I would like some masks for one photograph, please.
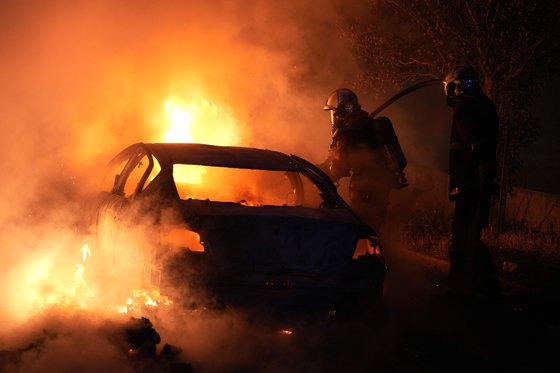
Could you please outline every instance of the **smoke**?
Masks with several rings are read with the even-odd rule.
[[[150,1],[58,1],[47,2],[33,1],[1,4],[0,58],[2,62],[0,100],[0,145],[2,149],[0,195],[4,202],[0,208],[1,292],[4,296],[0,319],[4,327],[0,348],[17,355],[17,365],[29,370],[45,370],[56,366],[64,370],[84,369],[80,359],[86,356],[96,369],[126,367],[126,361],[98,330],[99,321],[114,318],[111,307],[102,308],[103,282],[96,281],[100,253],[94,252],[84,263],[80,249],[90,239],[88,227],[82,224],[84,204],[97,187],[108,160],[121,149],[136,141],[160,141],[164,131],[164,101],[172,94],[187,102],[205,99],[235,121],[240,136],[239,145],[255,146],[291,152],[319,160],[324,157],[329,143],[328,118],[320,109],[326,93],[346,79],[351,80],[354,67],[336,31],[337,11],[351,11],[339,1],[325,2],[321,8],[296,2],[215,1],[210,3],[183,1],[154,2]],[[95,314],[85,317],[67,317],[70,310],[85,307]],[[36,316],[46,307],[54,307],[56,322],[45,316]],[[83,265],[86,283],[76,280],[77,267]],[[119,293],[121,283],[117,279],[106,293]],[[57,332],[57,339],[41,333],[43,329]]]
[[[339,23],[363,11],[363,2],[323,1],[320,5],[295,2],[264,2],[245,1],[219,1],[206,4],[199,2],[169,1],[155,4],[148,1],[48,2],[27,2],[23,4],[3,4],[2,16],[3,30],[0,47],[3,64],[0,121],[4,135],[0,143],[7,155],[0,166],[4,175],[18,175],[1,186],[1,196],[21,196],[12,201],[12,207],[0,215],[21,211],[37,191],[56,189],[56,194],[77,192],[68,188],[94,188],[100,170],[107,159],[126,145],[138,141],[160,141],[164,126],[163,103],[171,92],[187,102],[204,97],[236,121],[240,135],[239,145],[263,147],[297,154],[318,163],[325,158],[329,142],[328,116],[320,109],[327,94],[334,88],[351,85],[358,71],[348,49],[348,43],[339,36]],[[386,112],[395,116],[395,124],[409,160],[438,160],[443,158],[426,146],[426,124],[415,125],[410,115]],[[366,109],[373,109],[369,92],[358,92]],[[427,149],[432,155],[418,154],[417,149]],[[44,182],[55,184],[45,189]],[[433,117],[427,117],[425,122],[433,122]]]
[[[111,339],[118,327],[105,325],[105,321],[98,320],[86,314],[74,315],[47,314],[30,321],[25,327],[21,327],[4,337],[10,341],[11,350],[2,350],[2,358],[0,362],[3,371],[11,372],[28,371],[51,371],[55,366],[57,370],[70,371],[77,370],[91,372],[101,369],[129,371],[133,371],[126,358],[126,350],[122,352],[122,346],[118,342],[112,343]],[[122,325],[124,321],[118,321]]]
[[[57,226],[71,222],[75,201],[96,188],[105,164],[116,152],[131,143],[139,141],[161,141],[164,117],[163,104],[171,92],[187,101],[203,97],[234,117],[242,137],[240,145],[258,146],[292,152],[316,159],[323,158],[329,143],[327,117],[320,109],[326,93],[353,70],[351,59],[346,57],[342,41],[337,38],[336,25],[340,3],[327,1],[321,8],[296,2],[282,2],[220,1],[211,3],[173,1],[154,4],[150,1],[50,2],[30,2],[2,5],[1,19],[3,28],[0,44],[2,89],[0,93],[2,135],[0,142],[3,152],[0,169],[4,177],[0,193],[5,203],[0,212],[0,220],[32,225],[29,215]],[[3,233],[3,239],[15,235]],[[8,240],[18,242],[19,236]]]
[[[92,238],[83,222],[86,201],[97,189],[107,161],[131,142],[160,142],[165,129],[164,101],[172,94],[189,103],[205,98],[237,126],[238,144],[295,153],[317,164],[325,159],[330,141],[329,117],[321,108],[328,93],[337,87],[350,86],[358,71],[345,41],[339,37],[338,26],[345,18],[355,16],[363,9],[363,2],[335,0],[310,3],[295,1],[146,1],[52,1],[1,2],[0,9],[0,58],[2,62],[0,100],[1,159],[0,208],[0,293],[4,295],[0,318],[5,330],[0,337],[0,349],[19,352],[17,365],[30,370],[46,370],[54,365],[62,370],[87,370],[84,362],[92,362],[93,370],[131,368],[122,351],[108,340],[110,333],[99,325],[118,316],[111,307],[104,307],[103,282],[93,280],[103,269],[87,263],[99,261],[100,254],[93,251],[85,264],[86,289],[75,280],[77,264],[83,263],[80,248]],[[208,367],[208,371],[219,371],[231,366],[273,370],[271,366],[254,366],[254,357],[282,366],[283,355],[273,350],[279,346],[294,359],[302,355],[296,350],[314,338],[292,346],[272,331],[263,334],[242,316],[229,312],[200,317],[193,322],[192,315],[175,308],[167,315],[154,316],[154,324],[164,340],[184,348],[187,360]],[[411,149],[426,149],[415,142],[423,131],[400,125],[410,120],[405,111],[388,111],[409,159],[434,159],[435,153],[427,157]],[[113,279],[109,293],[120,295],[123,288],[135,285]],[[93,314],[68,317],[68,310],[84,306]],[[77,285],[96,294],[76,298]],[[55,307],[54,315],[38,315],[45,305]],[[366,93],[358,92],[366,109],[372,109]],[[42,348],[22,349],[40,340]],[[294,360],[288,363],[288,368],[302,367]],[[54,331],[56,338],[42,330]],[[219,352],[223,360],[214,359]]]

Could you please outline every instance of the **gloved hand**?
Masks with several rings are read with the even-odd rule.
[[[397,189],[400,189],[410,185],[408,181],[404,172],[400,171],[401,172],[396,172],[394,173],[396,181],[397,186],[396,184]]]

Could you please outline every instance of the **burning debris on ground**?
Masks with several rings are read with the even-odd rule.
[[[176,372],[191,372],[192,368],[190,364],[180,360],[181,354],[181,349],[166,343],[158,354],[157,350],[157,346],[162,340],[150,321],[146,318],[141,318],[132,318],[123,326],[120,345],[128,348],[126,352],[132,361],[135,371],[146,372],[153,371]]]
[[[159,348],[161,338],[149,320],[145,318],[130,318],[126,320],[92,320],[90,315],[82,315],[63,319],[57,316],[46,316],[44,320],[34,320],[38,327],[45,327],[37,331],[31,330],[16,337],[25,345],[0,351],[0,370],[4,372],[43,371],[54,369],[60,371],[99,371],[103,369],[140,372],[191,372],[192,366],[183,360],[180,348],[167,344]]]

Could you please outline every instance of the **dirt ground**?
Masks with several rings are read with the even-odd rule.
[[[494,302],[471,302],[445,295],[447,262],[406,250],[386,253],[388,270],[382,302],[364,308],[349,317],[305,319],[287,326],[294,334],[261,339],[264,334],[274,335],[274,324],[263,325],[256,321],[251,322],[254,341],[250,343],[251,357],[244,360],[233,360],[226,370],[238,372],[472,372],[486,371],[503,372],[529,372],[550,371],[545,367],[555,364],[560,338],[560,298],[551,285],[543,289],[529,287],[509,276],[502,276],[502,296]],[[205,361],[198,363],[193,361],[193,372],[218,371]],[[225,342],[231,349],[231,342]]]
[[[530,372],[551,371],[546,367],[556,363],[557,350],[560,345],[560,310],[558,293],[529,287],[510,278],[502,277],[503,294],[498,300],[491,302],[471,302],[445,295],[447,262],[406,250],[387,253],[388,270],[383,300],[345,317],[319,317],[315,319],[303,318],[285,326],[293,333],[289,335],[278,333],[280,325],[263,322],[257,318],[245,322],[239,331],[246,336],[221,335],[216,339],[221,344],[221,351],[212,343],[210,348],[213,356],[229,359],[225,366],[207,359],[190,361],[194,372],[216,372],[220,371],[249,372],[477,372],[485,371],[504,372]],[[225,357],[228,352],[238,357]],[[249,350],[247,358],[239,358]]]
[[[560,315],[558,292],[527,287],[510,279],[502,278],[503,295],[498,300],[491,302],[470,302],[445,295],[446,262],[408,251],[401,251],[388,256],[389,269],[382,303],[351,320],[326,327],[315,325],[308,334],[316,342],[318,333],[322,336],[316,352],[309,354],[317,362],[307,361],[301,371],[315,371],[315,363],[321,371],[438,372],[465,372],[480,371],[529,372],[548,371],[545,367],[554,364],[560,340]]]

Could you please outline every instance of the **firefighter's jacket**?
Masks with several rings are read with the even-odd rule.
[[[450,140],[449,173],[449,192],[451,200],[463,191],[476,189],[489,191],[495,187],[496,169],[496,150],[498,141],[499,127],[498,116],[494,105],[487,96],[482,95],[478,97],[455,102],[451,105],[453,110],[451,135]]]
[[[376,134],[376,127],[386,123],[389,119],[384,117],[371,119],[365,111],[361,111],[343,126],[339,126],[333,134],[333,141],[331,146],[332,158],[330,169],[330,175],[334,181],[351,174],[354,186],[360,188],[392,188],[394,184],[394,178],[392,172],[387,164],[383,151],[386,141]]]

